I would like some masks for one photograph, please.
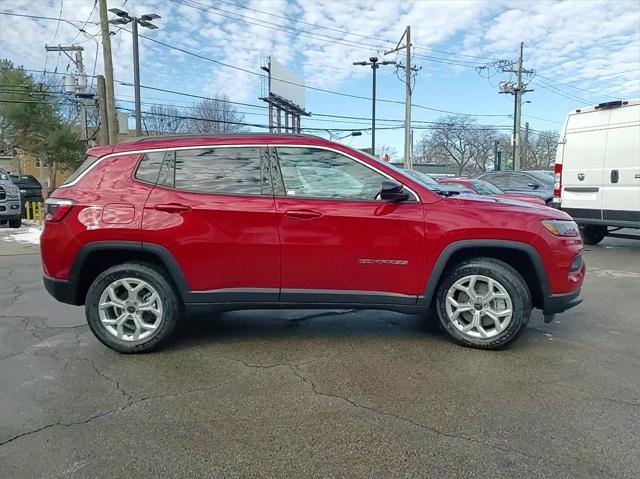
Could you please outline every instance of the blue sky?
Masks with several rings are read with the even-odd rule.
[[[270,54],[304,79],[307,85],[367,97],[371,95],[371,69],[351,65],[372,55],[382,57],[385,50],[400,38],[406,25],[411,25],[416,65],[421,66],[414,92],[414,104],[431,108],[482,115],[506,115],[473,117],[481,124],[511,125],[512,96],[498,94],[498,82],[510,79],[508,74],[490,68],[491,78],[482,77],[475,69],[496,59],[515,60],[520,41],[525,41],[525,67],[535,70],[523,114],[534,130],[559,129],[567,111],[591,103],[640,96],[640,1],[447,1],[225,0],[109,0],[109,7],[121,8],[133,14],[156,13],[164,17],[156,22],[160,29],[140,32],[162,42],[259,74],[261,59]],[[68,59],[55,53],[45,54],[44,44],[83,42],[87,71],[102,73],[97,9],[93,0],[2,0],[1,11],[47,16],[66,19],[72,23],[22,18],[0,15],[0,55],[33,70],[66,71]],[[260,105],[260,77],[220,65],[141,39],[141,75],[143,85],[207,96],[223,93],[237,101]],[[307,109],[313,113],[370,117],[370,101],[306,90]],[[131,39],[129,33],[120,31],[112,37],[116,80],[132,82]],[[391,66],[379,69],[378,98],[404,100],[404,86]],[[193,99],[143,89],[144,103],[173,103],[187,106]],[[366,129],[370,122],[339,123],[317,118],[303,121],[302,127]],[[402,129],[377,131],[377,145],[389,144],[402,151]],[[404,106],[379,102],[377,118],[403,119]],[[241,107],[247,122],[266,124],[265,110]],[[116,94],[122,106],[131,108],[132,89],[117,83]],[[443,114],[414,107],[413,120],[433,121]],[[370,146],[369,133],[347,141],[358,147]],[[85,33],[78,33],[86,20]]]

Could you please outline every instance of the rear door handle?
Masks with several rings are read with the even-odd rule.
[[[188,211],[192,209],[188,205],[173,203],[169,204],[158,204],[153,207],[157,210],[172,213],[178,213]]]
[[[322,213],[316,211],[310,210],[287,210],[284,214],[288,217],[305,220],[310,219],[318,218],[322,216]]]

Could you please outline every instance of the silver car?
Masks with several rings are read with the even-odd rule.
[[[17,186],[14,185],[9,176],[5,171],[0,169],[0,223],[7,222],[11,228],[19,228],[21,225],[21,203],[20,192]]]

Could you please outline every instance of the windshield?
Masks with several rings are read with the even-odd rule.
[[[431,189],[439,189],[439,185],[436,180],[429,176],[419,171],[413,170],[404,170],[404,173],[409,176],[425,185]]]
[[[528,171],[526,172],[547,186],[553,186],[554,180],[553,172],[549,171]]]
[[[499,188],[485,181],[481,180],[476,180],[472,182],[473,188],[479,193],[483,195],[488,195],[499,194],[504,193]]]

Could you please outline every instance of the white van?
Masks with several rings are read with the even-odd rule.
[[[640,100],[606,102],[595,106],[578,109],[568,114],[559,142],[555,164],[554,205],[569,213],[581,227],[584,243],[596,244],[608,235],[622,237],[636,237],[617,233],[620,228],[640,228]]]

